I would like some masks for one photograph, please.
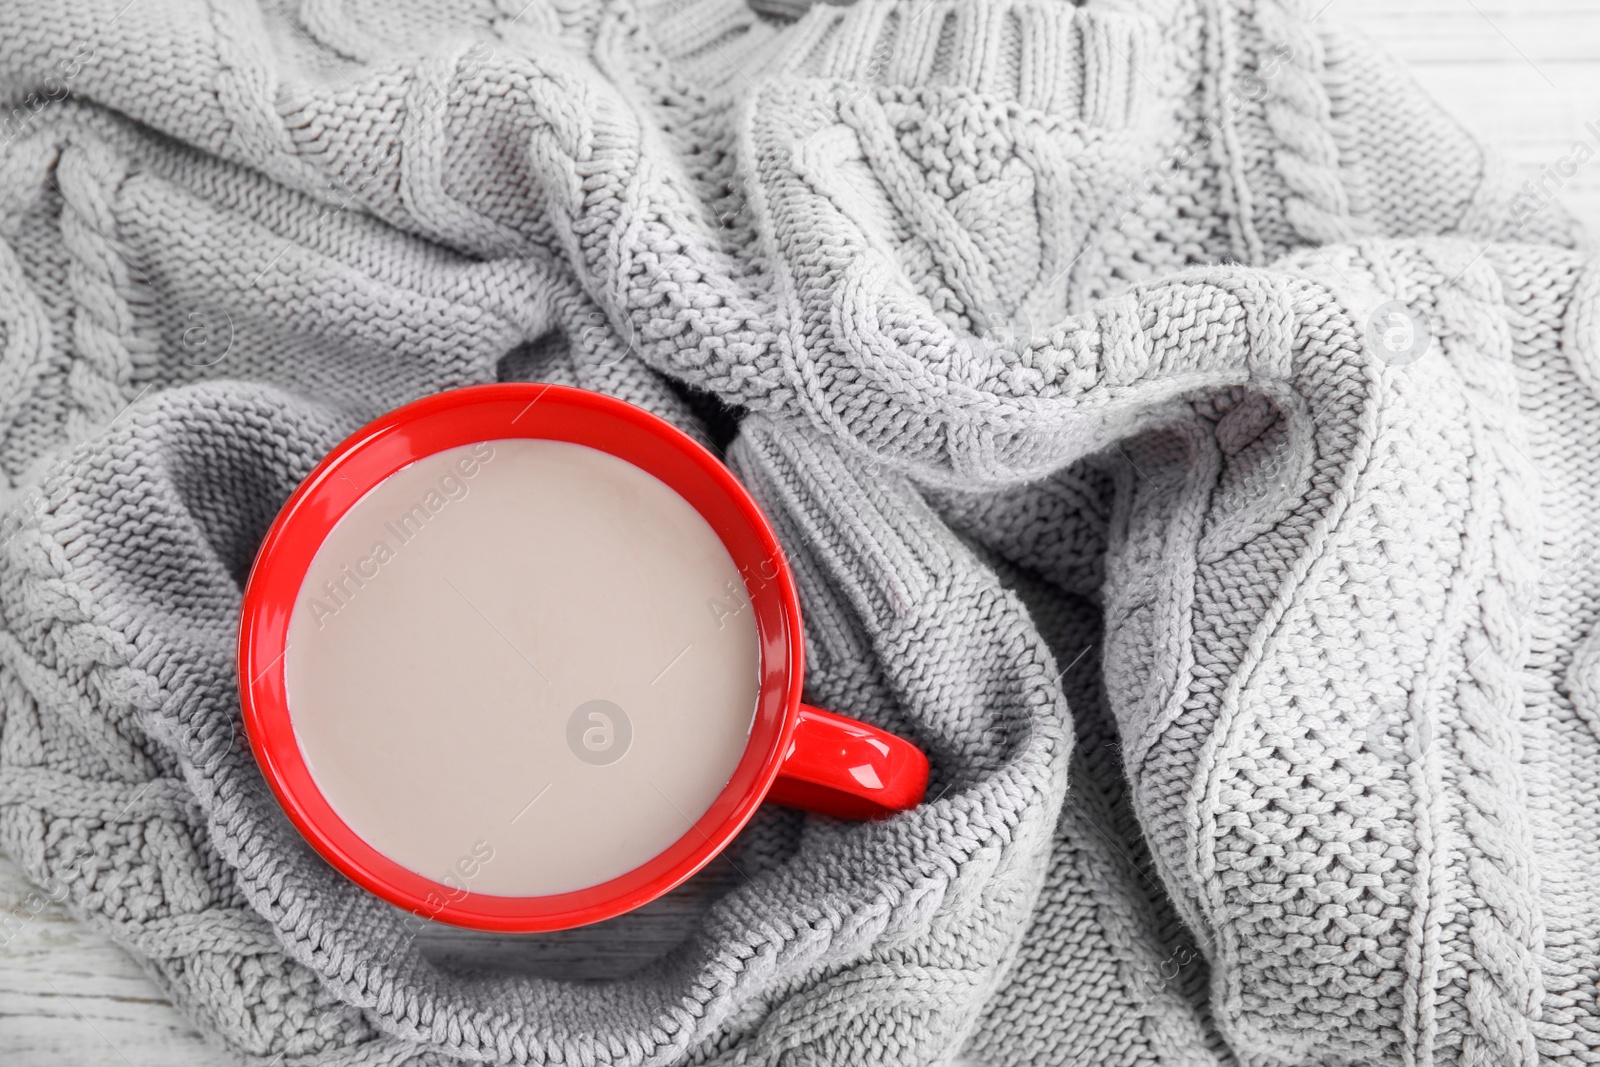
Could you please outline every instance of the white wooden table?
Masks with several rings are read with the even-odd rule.
[[[1600,135],[1583,128],[1592,120],[1600,130],[1600,0],[1331,0],[1326,15],[1362,29],[1384,48],[1408,63],[1421,83],[1531,178],[1569,152],[1578,139],[1600,148]],[[51,905],[31,917],[0,951],[0,1061],[12,1067],[86,1064],[173,1067],[228,1065],[230,1059],[206,1045],[129,957],[101,937],[72,922],[61,908]],[[1600,234],[1600,161],[1599,157],[1582,168],[1562,188],[1560,198]],[[0,909],[26,913],[23,904],[32,890],[12,863],[0,857]]]

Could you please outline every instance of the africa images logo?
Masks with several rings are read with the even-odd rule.
[[[1555,200],[1557,194],[1600,150],[1600,123],[1590,119],[1583,128],[1593,140],[1579,139],[1572,144],[1571,149],[1552,164],[1543,164],[1539,177],[1525,181],[1510,202],[1509,208],[1515,227],[1518,231]]]
[[[428,524],[449,504],[464,499],[469,493],[469,483],[494,456],[494,448],[487,442],[480,442],[454,464],[454,468],[439,479],[437,485],[411,506],[385,522],[383,528],[388,537],[379,538],[365,555],[339,568],[337,575],[324,581],[320,590],[313,591],[309,599],[310,610],[319,630],[334,616],[351,603],[368,582],[378,578],[382,567],[396,558],[403,547],[420,536]]]

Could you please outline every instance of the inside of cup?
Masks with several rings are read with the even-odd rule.
[[[667,422],[613,398],[558,386],[512,383],[457,390],[417,402],[370,423],[329,455],[291,498],[266,536],[247,590],[240,640],[240,673],[247,732],[266,776],[291,820],[323,856],[360,885],[391,902],[429,919],[492,930],[550,930],[596,921],[637,906],[675,887],[710,860],[749,819],[778,770],[800,687],[800,633],[791,580],[770,527],[740,484],[719,461]],[[290,618],[313,558],[335,524],[372,488],[417,459],[474,443],[514,438],[546,439],[585,445],[624,460],[657,478],[694,507],[716,533],[739,570],[756,622],[760,684],[749,740],[728,782],[700,817],[664,851],[624,874],[582,889],[542,896],[503,896],[473,891],[468,881],[430,879],[380,853],[343,821],[317,786],[291,727],[284,663]]]

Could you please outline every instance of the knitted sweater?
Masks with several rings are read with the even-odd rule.
[[[1560,209],[1519,203],[1481,148],[1373,47],[1292,0],[873,0],[808,8],[802,0],[322,0],[254,6],[215,0],[5,0],[0,43],[0,505],[0,848],[136,956],[203,1032],[256,1064],[932,1064],[1515,1064],[1600,1062],[1600,470],[1586,441],[1600,416],[1597,276]],[[276,807],[241,737],[233,647],[242,583],[266,524],[316,459],[367,418],[422,394],[496,378],[558,381],[607,391],[654,410],[719,447],[773,519],[796,569],[807,619],[808,697],[912,737],[932,758],[929,800],[911,813],[862,825],[766,810],[733,847],[739,877],[665,916],[682,927],[678,947],[602,981],[508,967],[466,972],[431,954],[415,922],[333,873]],[[563,935],[601,955],[638,936],[633,916]]]

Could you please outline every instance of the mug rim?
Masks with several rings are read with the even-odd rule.
[[[385,413],[346,437],[316,465],[281,507],[261,543],[244,590],[236,651],[245,734],[264,777],[290,822],[323,858],[365,890],[424,919],[470,928],[506,932],[552,931],[595,922],[628,912],[676,888],[710,862],[748,822],[769,792],[793,740],[802,697],[804,648],[798,596],[789,564],[766,517],[745,487],[713,453],[672,424],[640,407],[604,394],[550,383],[490,383],[430,395]],[[706,810],[665,850],[628,872],[593,886],[557,894],[522,896],[486,894],[426,876],[398,864],[361,838],[333,809],[310,774],[293,728],[284,678],[290,617],[313,558],[335,525],[366,493],[410,462],[462,445],[518,438],[559,440],[598,448],[652,474],[681,496],[711,525],[740,572],[756,620],[760,657],[758,699],[748,741],[729,780]]]

